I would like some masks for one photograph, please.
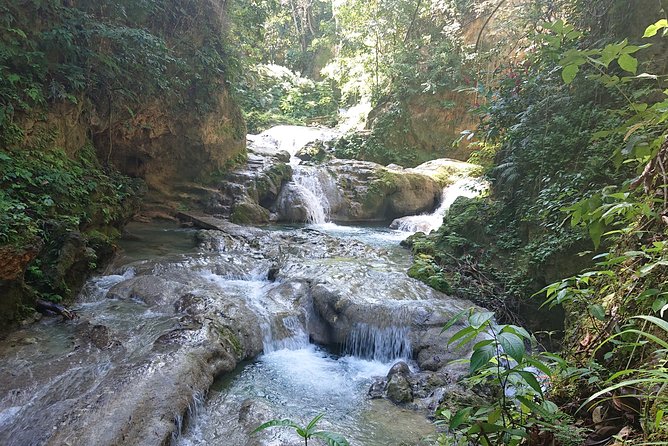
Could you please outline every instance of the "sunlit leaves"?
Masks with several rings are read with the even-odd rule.
[[[645,38],[647,38],[652,37],[656,35],[658,31],[664,29],[664,33],[666,32],[664,28],[668,28],[668,20],[664,19],[662,19],[647,27],[643,36]]]
[[[304,439],[306,445],[309,438],[317,438],[323,441],[327,446],[349,446],[348,441],[340,434],[327,431],[319,431],[315,430],[317,424],[324,415],[320,414],[314,417],[306,426],[302,427],[290,419],[272,419],[262,424],[252,431],[252,434],[255,434],[266,429],[274,427],[285,427],[292,428],[298,435]]]
[[[619,56],[618,61],[619,66],[626,71],[636,74],[638,65],[638,60],[626,53],[624,53]]]
[[[568,65],[563,68],[562,73],[562,77],[565,83],[568,84],[572,82],[575,78],[577,74],[579,71],[579,66],[574,64],[570,65]]]

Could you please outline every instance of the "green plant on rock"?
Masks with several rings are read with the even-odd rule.
[[[554,361],[563,361],[555,355],[533,356],[527,350],[525,344],[534,342],[533,337],[524,329],[516,325],[498,324],[494,321],[494,313],[471,310],[461,311],[442,328],[444,332],[465,317],[467,325],[450,337],[448,345],[454,344],[459,348],[474,343],[469,361],[469,376],[466,381],[474,389],[484,389],[490,403],[474,407],[467,407],[454,410],[443,408],[439,411],[440,423],[448,432],[439,438],[439,444],[450,445],[480,444],[485,446],[498,445],[518,445],[528,440],[531,435],[543,432],[565,434],[564,424],[567,420],[566,414],[560,413],[557,406],[546,398],[544,392],[553,373]]]
[[[256,428],[252,433],[256,433],[272,427],[286,427],[294,429],[299,436],[304,439],[304,446],[308,446],[308,440],[312,438],[322,440],[327,446],[349,446],[348,442],[344,437],[339,434],[327,431],[320,431],[315,429],[318,422],[325,414],[319,414],[312,419],[306,426],[301,426],[289,419],[274,419],[264,423]]]
[[[413,264],[409,269],[407,273],[409,277],[419,280],[427,284],[433,288],[447,294],[452,294],[452,289],[441,267],[437,264],[432,256],[425,254],[419,254],[414,260]]]

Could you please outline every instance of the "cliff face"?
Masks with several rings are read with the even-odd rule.
[[[245,126],[240,110],[230,96],[227,82],[236,63],[225,43],[225,2],[210,0],[125,1],[63,1],[29,2],[9,0],[0,6],[0,106],[0,253],[4,253],[0,267],[0,323],[17,319],[38,298],[56,300],[72,298],[87,275],[104,264],[114,250],[113,240],[137,208],[139,191],[146,189],[152,204],[168,209],[177,206],[185,186],[208,181],[245,152]],[[138,187],[139,179],[148,187]]]
[[[472,152],[464,138],[458,145],[454,142],[461,139],[461,131],[472,130],[477,126],[477,119],[469,112],[474,104],[471,95],[454,91],[443,91],[436,94],[416,94],[399,101],[381,104],[372,111],[369,117],[371,130],[380,145],[390,151],[411,153],[414,158],[405,164],[414,166],[431,159],[442,158],[449,158],[466,161]]]
[[[56,145],[74,153],[92,139],[101,162],[114,167],[124,174],[144,179],[150,192],[171,193],[175,186],[182,182],[202,180],[223,169],[228,161],[244,151],[246,130],[240,110],[230,97],[226,83],[229,67],[235,64],[225,45],[225,2],[210,0],[169,0],[159,7],[151,2],[102,1],[92,5],[88,2],[66,2],[69,6],[52,10],[53,29],[62,27],[83,40],[96,55],[83,57],[79,62],[88,66],[98,62],[115,64],[109,71],[90,66],[80,68],[91,70],[88,88],[76,103],[57,102],[49,105],[45,119],[28,129],[28,136],[33,133],[32,129],[55,128],[57,136]],[[71,29],[70,14],[77,18],[79,13],[87,14],[83,26],[100,27],[100,31],[80,34]]]
[[[200,115],[190,108],[176,109],[164,100],[154,99],[128,120],[114,122],[111,127],[95,126],[95,144],[100,158],[107,160],[120,171],[129,176],[143,178],[150,192],[168,196],[173,195],[175,189],[184,183],[196,181],[204,181],[212,175],[225,169],[226,163],[245,151],[245,128],[240,111],[225,90],[217,94],[210,111]]]

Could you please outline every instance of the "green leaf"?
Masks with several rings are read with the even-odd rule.
[[[668,20],[664,19],[662,19],[647,27],[643,36],[643,38],[646,38],[651,37],[657,34],[657,33],[660,29],[668,27]]]
[[[470,416],[470,412],[472,411],[472,407],[468,407],[463,409],[458,410],[452,418],[451,418],[448,426],[451,431],[455,430],[465,422],[467,421]]]
[[[316,415],[309,423],[306,428],[306,431],[309,431],[313,429],[317,423],[324,415],[325,414],[318,414],[320,415]]]
[[[654,300],[651,307],[654,312],[656,313],[660,312],[663,307],[668,303],[668,298],[664,296],[663,296]]]
[[[604,229],[604,225],[602,221],[598,220],[593,222],[589,225],[589,234],[593,241],[596,249],[600,246],[601,239]]]
[[[638,60],[632,56],[625,53],[620,55],[618,59],[618,63],[620,67],[626,71],[636,75],[638,64]]]
[[[552,374],[552,370],[546,364],[539,360],[527,356],[524,360],[542,372],[546,375],[549,376]]]
[[[522,359],[524,355],[525,351],[524,343],[521,338],[517,335],[513,333],[506,332],[498,335],[498,340],[503,349],[505,353],[519,363]]]
[[[482,348],[475,350],[471,356],[470,361],[470,373],[474,373],[489,363],[490,360],[495,356],[496,350],[493,345],[487,345]]]
[[[336,433],[325,431],[316,431],[309,436],[312,438],[317,438],[322,440],[329,446],[350,446],[348,441],[341,435]]]
[[[551,414],[538,404],[530,399],[520,395],[518,395],[515,397],[531,411],[536,414],[547,417]]]
[[[453,326],[461,320],[462,318],[469,310],[462,310],[452,317],[443,327],[441,331],[442,334],[444,332]]]
[[[470,325],[476,329],[480,328],[495,316],[493,312],[477,312],[470,315],[468,320]]]
[[[290,419],[273,419],[266,422],[259,426],[251,432],[253,434],[271,427],[291,427],[296,429],[300,429],[300,427]]]
[[[593,304],[588,307],[589,313],[595,318],[601,321],[604,321],[606,316],[605,311],[605,309],[599,304]]]
[[[514,372],[519,374],[523,379],[533,390],[542,395],[542,389],[540,384],[533,373],[528,371],[518,370]]]
[[[562,77],[563,81],[567,84],[570,84],[575,78],[580,69],[577,65],[573,64],[572,65],[568,65],[563,68],[562,73]]]
[[[476,331],[473,327],[469,326],[468,326],[455,333],[448,341],[448,345],[454,343],[458,340],[469,334],[476,333]]]
[[[527,330],[521,327],[514,325],[507,325],[500,331],[503,332],[508,332],[513,333],[517,335],[526,339],[531,339],[531,336]]]
[[[654,324],[655,325],[663,330],[668,334],[668,322],[662,319],[653,316],[649,316],[643,315],[641,316],[637,316],[633,318],[638,319],[642,319]]]

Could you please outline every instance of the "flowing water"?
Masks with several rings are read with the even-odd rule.
[[[333,355],[315,345],[307,345],[300,348],[282,349],[263,354],[257,361],[242,368],[235,377],[224,377],[214,385],[207,402],[194,426],[187,430],[177,443],[183,446],[208,445],[239,445],[254,444],[244,429],[244,423],[249,423],[254,427],[274,417],[289,418],[303,425],[316,415],[326,414],[319,424],[320,429],[342,433],[352,444],[361,446],[416,445],[424,438],[434,433],[434,427],[422,414],[400,408],[384,400],[370,400],[365,397],[374,377],[385,376],[391,364],[387,362],[365,359],[350,355],[341,357]],[[264,442],[271,445],[302,444],[292,432],[274,428],[261,435]],[[258,416],[243,417],[243,406],[250,407]]]
[[[440,227],[446,214],[451,206],[457,198],[462,197],[472,198],[479,196],[487,187],[485,183],[478,179],[465,177],[456,181],[451,185],[447,186],[443,191],[440,204],[436,210],[429,214],[410,216],[397,219],[392,223],[391,227],[399,231],[411,233],[419,231],[426,233],[436,230]]]
[[[108,273],[87,282],[75,308],[82,318],[66,324],[51,318],[11,334],[0,346],[0,373],[11,378],[0,380],[0,445],[117,444],[117,432],[139,444],[160,444],[160,432],[172,432],[177,445],[301,445],[292,432],[273,429],[254,436],[248,433],[269,418],[291,418],[302,424],[324,412],[321,428],[342,433],[356,446],[416,445],[435,431],[423,413],[403,409],[385,400],[367,398],[369,387],[401,359],[417,371],[414,349],[425,352],[433,345],[428,333],[438,335],[444,319],[471,304],[448,298],[405,276],[410,260],[397,243],[417,229],[411,226],[402,228],[342,226],[329,222],[329,198],[335,185],[328,172],[294,163],[294,184],[304,190],[304,201],[309,203],[309,224],[306,229],[282,227],[269,230],[242,229],[242,235],[199,232],[162,225],[131,224],[122,243],[123,252]],[[313,139],[323,137],[322,129],[305,136],[288,127],[265,137],[274,138],[291,154]],[[445,191],[439,212],[444,213],[455,198]],[[237,357],[256,358],[234,369]],[[157,437],[143,438],[148,426]],[[210,387],[212,374],[223,373]],[[463,185],[455,193],[465,194]]]

